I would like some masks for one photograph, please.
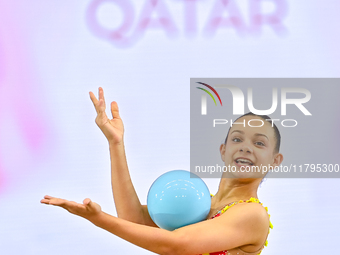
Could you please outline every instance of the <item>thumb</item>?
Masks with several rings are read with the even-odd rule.
[[[117,102],[113,101],[111,104],[111,111],[113,119],[118,118],[120,118],[119,113],[118,105]]]
[[[83,203],[87,210],[89,210],[89,212],[96,213],[100,212],[101,210],[101,206],[96,203],[91,201],[91,199],[87,198],[85,199],[84,199]]]
[[[84,198],[83,204],[86,206],[91,206],[92,202],[91,199],[87,198],[85,200]]]

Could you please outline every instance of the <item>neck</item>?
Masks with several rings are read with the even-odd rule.
[[[251,197],[258,198],[257,194],[257,190],[259,185],[261,181],[261,179],[250,179],[228,178],[221,178],[218,191],[215,196],[216,202],[223,202],[221,201],[230,202],[228,201],[233,202],[239,200],[246,200],[250,198]]]

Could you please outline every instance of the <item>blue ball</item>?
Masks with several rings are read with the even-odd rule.
[[[203,180],[196,175],[188,171],[180,170],[173,170],[162,175],[156,179],[150,188],[147,198],[147,203],[148,211],[153,221],[161,228],[169,230],[173,230],[184,226],[205,220],[210,210],[211,204],[211,199],[209,190]],[[198,178],[190,178],[190,175],[197,177]]]

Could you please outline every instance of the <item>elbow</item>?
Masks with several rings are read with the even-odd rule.
[[[139,224],[143,224],[143,212],[141,209],[140,211],[136,210],[132,213],[130,211],[130,213],[125,211],[117,210],[117,217],[124,220],[135,223]]]
[[[117,217],[124,220],[134,223],[141,224],[143,224],[142,220],[136,217],[130,217],[132,216],[121,214],[123,215],[117,214]]]
[[[129,216],[123,213],[121,213],[117,211],[117,218],[123,219],[124,220],[131,221]]]

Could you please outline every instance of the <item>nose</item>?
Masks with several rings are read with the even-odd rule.
[[[252,153],[253,151],[251,147],[252,146],[247,145],[249,144],[243,143],[242,143],[239,149],[240,152]]]

